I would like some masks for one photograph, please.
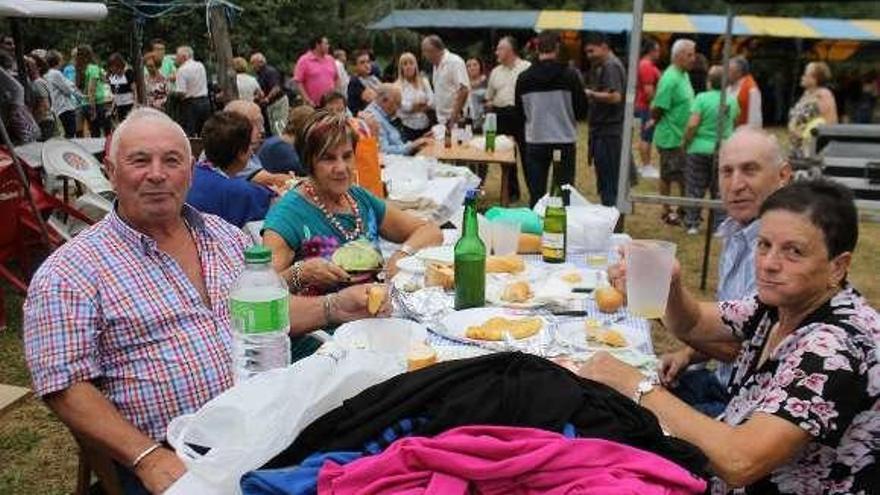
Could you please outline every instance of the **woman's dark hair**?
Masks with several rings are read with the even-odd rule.
[[[234,112],[222,111],[214,114],[204,124],[201,135],[206,157],[213,165],[223,170],[227,169],[241,153],[249,149],[251,142],[252,125],[248,119],[242,115]]]
[[[315,162],[330,149],[349,141],[354,146],[357,141],[357,135],[348,120],[347,116],[343,113],[330,111],[321,109],[317,111],[306,120],[305,124],[298,132],[295,139],[297,151],[304,169],[311,176]]]
[[[480,70],[480,74],[485,74],[485,66],[483,60],[479,57],[471,57],[467,59],[467,63],[468,62],[472,60],[476,61],[478,65]]]
[[[829,253],[829,258],[833,258],[844,252],[851,252],[855,249],[858,238],[858,216],[852,191],[844,186],[824,179],[805,181],[797,181],[776,191],[765,200],[760,209],[760,217],[769,211],[782,210],[805,215],[817,227],[823,232],[826,246]]]
[[[115,66],[121,66],[124,70],[126,63],[121,53],[115,52],[108,57],[107,62],[107,68],[111,68]]]

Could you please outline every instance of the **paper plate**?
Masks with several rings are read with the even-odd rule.
[[[447,264],[454,264],[454,246],[435,246],[423,249],[416,253],[415,257],[426,262],[435,262]]]
[[[586,352],[602,350],[607,351],[635,350],[644,347],[644,334],[637,330],[624,325],[617,324],[613,324],[608,327],[620,333],[627,341],[628,345],[624,347],[614,347],[602,344],[592,340],[587,340],[586,320],[582,319],[564,321],[558,325],[556,329],[558,340],[565,345],[570,345],[574,351]]]
[[[490,318],[498,316],[514,319],[536,316],[529,312],[518,311],[511,308],[489,307],[475,308],[451,312],[442,319],[432,329],[452,340],[493,348],[506,345],[503,341],[487,341],[475,339],[471,339],[466,336],[467,328],[471,326],[481,325]],[[551,324],[542,317],[538,316],[542,321],[543,325],[540,331],[532,337],[516,340],[515,344],[529,345],[543,339]]]
[[[393,331],[408,332],[411,344],[422,343],[426,342],[427,336],[427,331],[426,327],[415,321],[398,318],[371,318],[349,322],[340,326],[333,334],[334,341],[340,346],[347,349],[370,349],[370,339],[367,333],[382,329],[378,331]]]

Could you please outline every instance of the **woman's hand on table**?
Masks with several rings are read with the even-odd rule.
[[[379,284],[360,284],[345,288],[336,293],[334,297],[332,312],[333,320],[337,322],[347,322],[361,319],[377,317],[388,317],[391,313],[391,304],[388,296],[390,292],[386,289],[384,292],[384,298],[378,310],[375,314],[370,313],[368,306],[368,302],[370,289]]]
[[[315,257],[304,261],[300,269],[300,279],[303,287],[312,287],[320,289],[326,289],[335,287],[341,284],[349,282],[351,278],[347,272],[337,265],[323,258]]]
[[[634,397],[639,383],[644,379],[644,375],[636,368],[618,359],[606,352],[600,351],[591,356],[583,365],[577,373],[580,376],[608,385],[627,397]]]
[[[664,354],[659,357],[658,373],[660,381],[664,386],[668,387],[677,380],[679,376],[691,363],[693,352],[691,348],[684,347],[676,351]]]

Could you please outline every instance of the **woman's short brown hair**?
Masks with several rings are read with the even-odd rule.
[[[826,86],[832,77],[832,73],[827,63],[819,61],[817,62],[812,62],[808,64],[807,69],[816,81],[818,86],[822,87]]]
[[[323,110],[318,110],[307,119],[305,124],[296,135],[296,148],[304,169],[308,175],[312,175],[314,165],[319,158],[330,149],[349,141],[354,146],[357,141],[357,134],[350,124],[348,118],[345,113]]]
[[[232,59],[232,66],[236,73],[246,73],[248,70],[248,62],[242,57],[236,57]]]

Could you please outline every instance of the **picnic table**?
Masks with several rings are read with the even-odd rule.
[[[506,150],[498,149],[493,152],[488,152],[483,149],[472,146],[468,143],[454,143],[447,149],[442,142],[436,142],[432,145],[426,146],[419,151],[418,155],[435,158],[441,161],[462,165],[473,165],[496,164],[501,167],[502,176],[500,193],[502,207],[510,204],[509,178],[514,172],[517,165],[517,155],[516,146]]]

